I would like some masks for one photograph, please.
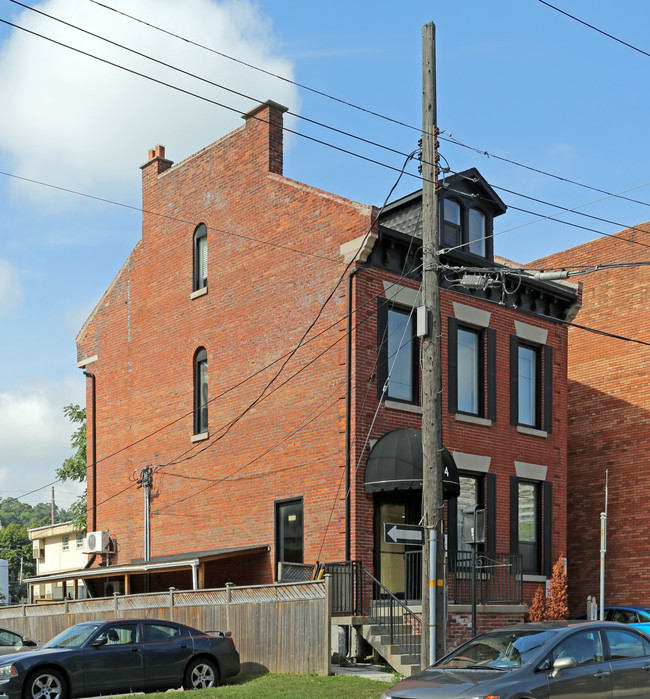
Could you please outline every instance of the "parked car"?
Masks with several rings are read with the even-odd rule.
[[[604,614],[605,620],[634,625],[647,633],[650,633],[650,607],[642,605],[632,605],[628,606],[611,606],[605,607]],[[586,614],[582,614],[578,619],[586,619]]]
[[[30,650],[37,646],[36,642],[11,630],[0,628],[0,656],[3,655]]]
[[[181,687],[188,689],[212,687],[221,680],[236,675],[240,669],[239,655],[231,637],[224,632],[203,632],[181,624],[156,619],[138,620],[121,620],[84,622],[68,628],[36,650],[0,657],[0,693],[12,699],[71,699],[75,697],[160,690]]]
[[[573,622],[544,622],[513,625],[481,634],[453,651],[429,668],[395,685],[382,695],[382,699],[465,699],[481,697],[497,697],[501,699],[545,699],[567,697],[598,699],[614,697],[650,697],[650,636],[629,626],[612,622]]]

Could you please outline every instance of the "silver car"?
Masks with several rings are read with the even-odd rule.
[[[610,622],[547,622],[513,625],[484,633],[456,649],[429,668],[395,685],[382,695],[382,699],[482,699],[487,696],[502,699],[544,699],[557,698],[586,699],[609,699],[613,697],[650,697],[650,636],[628,625]]]
[[[0,628],[0,655],[4,655],[12,653],[21,652],[34,649],[37,644],[30,639],[8,629]]]

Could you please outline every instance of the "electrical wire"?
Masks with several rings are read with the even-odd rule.
[[[609,33],[604,31],[585,21],[551,4],[545,0],[538,0],[544,5],[597,32],[623,45],[648,57],[650,57],[650,53],[631,44]]]

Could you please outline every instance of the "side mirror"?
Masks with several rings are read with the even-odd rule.
[[[23,639],[23,645],[27,647],[33,647],[37,646],[37,643],[34,641],[30,639]]]
[[[561,672],[567,669],[577,667],[577,663],[574,657],[564,657],[562,658],[558,658],[553,664],[552,670],[550,675],[552,678],[556,678],[560,676]]]
[[[92,647],[99,647],[107,644],[108,640],[109,639],[105,636],[103,635],[99,635],[92,643]]]

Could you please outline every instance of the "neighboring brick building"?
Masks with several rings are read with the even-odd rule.
[[[94,376],[89,384],[88,415],[93,415],[92,382],[96,387],[97,482],[88,481],[90,519],[112,536],[111,570],[91,567],[88,575],[123,576],[126,591],[273,582],[280,563],[359,561],[397,595],[413,597],[405,587],[405,548],[383,542],[383,523],[418,523],[421,504],[421,475],[419,358],[414,309],[419,303],[421,252],[419,191],[378,211],[286,178],[282,173],[282,107],[269,102],[246,115],[246,125],[175,166],[158,146],[143,167],[143,237],[78,335],[78,363]],[[487,508],[487,553],[523,555],[526,599],[549,574],[552,561],[566,552],[566,328],[557,321],[574,313],[578,296],[573,286],[536,281],[493,261],[492,220],[506,208],[475,169],[446,179],[441,195],[443,262],[488,269],[495,286],[469,291],[458,284],[462,272],[451,268],[443,274],[442,308],[443,336],[444,443],[460,470],[461,497],[448,503],[449,549],[463,549],[457,533],[460,509],[475,503]],[[143,467],[152,479],[149,529],[144,514]],[[92,494],[96,485],[96,517],[93,521]],[[468,576],[460,561],[453,570]]]
[[[597,332],[575,327],[569,329],[569,461],[568,474],[569,496],[569,531],[568,552],[569,600],[571,612],[577,614],[585,610],[587,595],[599,596],[600,558],[600,513],[605,510],[606,474],[608,470],[608,513],[605,594],[605,605],[647,604],[650,599],[650,541],[647,535],[650,507],[648,492],[646,428],[650,403],[647,380],[650,363],[650,326],[647,322],[650,276],[647,266],[630,266],[604,270],[578,277],[583,285],[583,301],[575,323]],[[532,263],[536,267],[571,267],[650,262],[650,222],[611,236],[604,237]]]

